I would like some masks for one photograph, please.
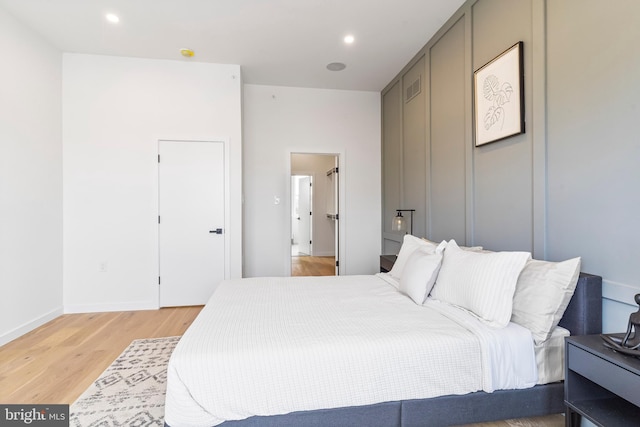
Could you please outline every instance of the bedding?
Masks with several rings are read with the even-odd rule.
[[[423,304],[431,291],[434,285],[442,262],[443,254],[446,242],[442,242],[433,252],[420,248],[416,249],[409,257],[403,270],[398,288],[401,292],[409,296],[416,304]]]
[[[513,296],[515,291],[518,278],[526,263],[532,256],[527,252],[495,252],[485,253],[463,250],[456,243],[454,239],[447,243],[441,267],[435,284],[430,296],[434,298],[455,305],[468,310],[490,326],[499,327],[505,327],[510,321],[512,313]]]
[[[224,422],[219,427],[290,427],[309,426],[322,427],[330,425],[334,427],[372,426],[399,427],[450,426],[517,418],[539,416],[564,412],[564,387],[562,382],[554,382],[525,389],[499,390],[489,393],[480,391],[462,395],[449,395],[431,398],[386,402],[370,405],[293,412],[288,414],[269,416],[255,416],[242,420]],[[574,294],[559,324],[573,335],[597,334],[602,332],[602,277],[581,272]]]
[[[549,338],[542,342],[536,343],[534,338],[534,350],[538,375],[538,385],[542,385],[564,380],[563,368],[564,364],[564,338],[570,335],[570,331],[564,327],[557,326],[552,331]],[[387,273],[379,273],[378,276],[394,287],[399,289],[399,283],[394,277]],[[595,323],[598,321],[598,316],[594,315]]]
[[[350,406],[357,407],[385,402],[403,401],[445,395],[461,395],[478,391],[491,392],[498,389],[519,389],[531,387],[539,380],[532,336],[528,329],[513,323],[504,328],[492,328],[465,311],[446,303],[429,299],[422,306],[400,292],[387,275],[359,276],[238,279],[223,282],[178,344],[169,362],[165,422],[171,426],[213,426],[228,420]]]
[[[543,342],[534,344],[534,349],[538,374],[538,384],[546,384],[564,380],[564,338],[570,336],[570,332],[566,329],[558,326],[553,330],[548,339]]]
[[[561,262],[552,262],[536,260],[529,260],[519,276],[513,300],[513,307],[511,321],[519,324],[531,330],[536,343],[540,344],[548,339],[559,322],[574,292],[580,271],[581,258],[578,257]]]
[[[406,264],[411,256],[415,251],[420,249],[427,253],[435,253],[439,245],[436,243],[407,234],[403,238],[403,242],[402,244],[396,260],[392,268],[388,273],[397,280],[400,280]]]

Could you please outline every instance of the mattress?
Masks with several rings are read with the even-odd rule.
[[[531,387],[537,382],[538,376],[532,337],[529,331],[514,324],[499,330],[491,329],[463,311],[436,301],[428,301],[424,307],[416,304],[378,276],[341,276],[335,277],[275,278],[238,279],[223,282],[178,344],[169,362],[165,420],[169,426],[213,426],[228,420],[244,419],[256,415],[272,415],[328,408],[368,405],[381,402],[427,398],[443,395]]]

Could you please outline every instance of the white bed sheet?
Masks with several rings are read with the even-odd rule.
[[[376,403],[509,388],[529,387],[537,382],[537,373],[531,335],[525,328],[505,328],[503,334],[484,325],[463,311],[441,303],[431,302],[424,306],[417,305],[378,276],[342,276],[332,277],[238,279],[223,282],[178,344],[169,362],[165,420],[171,427],[216,425],[226,420],[244,419],[256,415],[272,415],[304,410],[364,405]],[[521,344],[505,344],[505,336],[519,336],[515,341],[530,343],[530,349],[523,350]]]
[[[545,341],[539,344],[534,345],[535,356],[538,369],[538,384],[546,384],[564,380],[564,359],[565,337],[570,336],[570,332],[568,330],[558,326],[552,332],[551,336]]]

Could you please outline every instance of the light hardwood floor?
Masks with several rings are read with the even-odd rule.
[[[177,308],[165,308],[158,310],[64,315],[5,345],[0,348],[0,404],[72,404],[82,393],[134,339],[182,335],[200,311],[202,307],[181,307]],[[476,424],[472,427],[564,427],[564,418],[560,414],[546,417]]]
[[[331,276],[335,275],[335,257],[299,256],[292,256],[292,276]]]
[[[181,307],[177,308],[164,308],[159,310],[63,315],[0,348],[0,402],[4,404],[72,404],[82,393],[134,339],[182,335],[203,307]]]
[[[496,422],[471,424],[464,427],[565,427],[565,417],[561,414],[556,414],[554,415],[522,419],[501,421]]]

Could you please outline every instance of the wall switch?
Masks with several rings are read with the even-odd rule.
[[[105,261],[104,261],[99,264],[99,272],[104,273],[106,273],[108,270],[108,263]]]

